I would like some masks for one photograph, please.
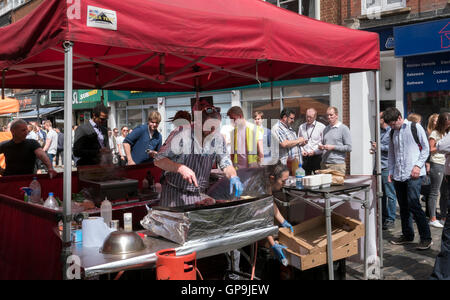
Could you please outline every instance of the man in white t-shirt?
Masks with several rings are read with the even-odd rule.
[[[55,157],[57,152],[58,136],[57,132],[52,128],[52,121],[48,120],[44,122],[44,127],[46,131],[47,129],[47,136],[45,145],[43,149],[47,154],[53,166],[53,160]]]

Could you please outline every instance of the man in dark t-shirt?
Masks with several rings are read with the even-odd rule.
[[[47,168],[51,178],[57,174],[51,165],[50,161],[38,142],[30,139],[26,139],[28,132],[27,123],[20,119],[16,119],[11,125],[12,140],[7,141],[0,143],[0,153],[5,154],[6,168],[3,174],[5,176],[16,175],[33,174],[35,165],[36,158],[39,158]]]

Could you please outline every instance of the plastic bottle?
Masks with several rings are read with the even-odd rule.
[[[301,189],[303,188],[302,180],[305,175],[306,174],[304,169],[302,168],[302,164],[300,163],[298,168],[297,168],[295,173],[296,179],[296,188]]]
[[[109,228],[110,224],[110,223],[112,219],[112,206],[110,201],[105,197],[105,199],[101,204],[101,216]]]
[[[32,189],[28,187],[22,187],[21,189],[24,193],[24,202],[30,202],[31,198],[31,195]]]
[[[41,203],[41,186],[39,182],[37,181],[37,177],[33,177],[33,179],[29,186],[32,190],[31,195],[31,202],[36,203]]]
[[[51,209],[58,210],[59,208],[58,202],[56,200],[52,192],[50,192],[48,196],[48,197],[44,203],[44,207]]]

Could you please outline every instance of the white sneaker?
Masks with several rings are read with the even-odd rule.
[[[441,228],[445,227],[437,220],[433,220],[435,221],[431,221],[430,220],[429,225],[436,228]]]

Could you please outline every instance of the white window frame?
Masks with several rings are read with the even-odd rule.
[[[276,5],[279,7],[282,5],[280,4],[284,4],[292,2],[298,2],[299,11],[297,12],[300,14],[302,14],[302,0],[277,0],[277,1]],[[314,2],[315,7],[314,18],[318,20],[320,20],[320,0],[313,0]],[[305,1],[311,1],[309,0],[304,0]],[[267,0],[263,0],[265,1]]]
[[[397,9],[404,8],[406,7],[406,0],[402,0],[398,2],[389,5],[387,0],[381,0],[379,6],[374,6],[369,8],[366,8],[366,3],[369,1],[377,1],[375,0],[361,0],[361,10],[362,15],[374,14]]]

